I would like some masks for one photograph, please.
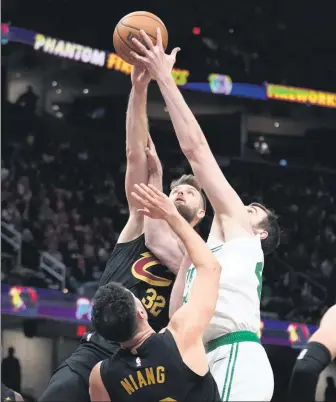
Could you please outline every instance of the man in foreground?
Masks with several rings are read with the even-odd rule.
[[[215,382],[209,371],[207,359],[202,339],[203,334],[209,323],[214,311],[218,295],[218,288],[221,268],[216,259],[200,237],[180,214],[172,201],[153,186],[148,187],[143,184],[135,187],[134,198],[143,206],[139,212],[153,219],[163,219],[182,241],[198,273],[188,302],[174,313],[166,329],[157,334],[148,322],[148,315],[142,303],[133,293],[117,283],[111,282],[98,290],[93,300],[92,321],[98,333],[110,341],[117,341],[122,348],[112,357],[96,365],[90,376],[90,396],[92,401],[132,401],[143,402],[174,401],[207,402],[220,400]]]
[[[260,324],[260,301],[264,260],[264,255],[273,251],[279,243],[280,231],[274,214],[262,205],[254,203],[246,207],[224,176],[212,153],[201,129],[170,74],[167,64],[170,56],[166,55],[162,46],[161,33],[158,28],[157,41],[155,47],[144,31],[139,32],[146,47],[135,38],[131,39],[140,53],[132,52],[132,56],[145,66],[151,75],[156,79],[166,104],[182,151],[188,160],[197,180],[209,199],[215,214],[210,234],[207,242],[223,269],[220,283],[219,296],[214,316],[204,336],[211,371],[216,380],[222,401],[268,401],[272,398],[274,383],[272,370],[265,351],[257,334]],[[192,265],[188,270],[180,270],[175,285],[179,290],[174,295],[181,294],[186,280],[183,302],[188,301],[198,274]]]
[[[301,400],[307,402],[315,402],[315,397],[316,389],[319,377],[322,371],[330,364],[332,360],[336,358],[336,304],[327,310],[322,319],[319,328],[312,336],[305,347],[298,356],[293,371],[289,391],[289,402],[295,402]]]
[[[126,121],[126,145],[127,165],[125,183],[125,188],[129,209],[129,218],[121,234],[109,260],[100,281],[100,285],[104,285],[112,281],[117,282],[131,290],[143,304],[148,314],[149,322],[157,332],[168,324],[169,301],[174,281],[183,257],[184,252],[178,240],[165,221],[149,219],[138,213],[137,209],[142,206],[130,194],[136,183],[151,183],[162,189],[162,168],[154,146],[148,134],[148,126],[146,112],[147,87],[151,77],[145,69],[135,67],[131,75],[133,86],[130,96]],[[46,390],[39,401],[89,401],[89,376],[92,369],[98,362],[111,356],[120,347],[115,343],[108,342],[93,331],[84,335],[78,348],[56,371],[52,377]],[[180,212],[191,225],[195,225],[204,215],[205,205],[200,191],[190,175],[172,183],[171,197]],[[173,65],[174,59],[169,64]]]

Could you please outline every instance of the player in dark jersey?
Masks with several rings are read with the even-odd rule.
[[[327,310],[322,319],[318,330],[314,333],[298,356],[293,369],[289,390],[288,401],[292,402],[296,402],[301,400],[307,402],[315,402],[315,397],[316,389],[320,373],[336,358],[336,304]]]
[[[157,334],[148,322],[148,314],[141,302],[134,294],[120,284],[112,282],[100,288],[93,299],[92,319],[95,329],[106,339],[119,342],[122,348],[109,359],[97,364],[90,375],[90,393],[91,401],[134,402],[156,402],[160,401],[191,402],[209,402],[221,400],[214,380],[210,373],[202,338],[215,310],[218,294],[221,267],[215,256],[196,232],[178,212],[173,202],[165,195],[154,187],[155,186],[136,185],[134,195],[143,205],[141,212],[155,219],[165,219],[184,244],[188,254],[196,269],[197,273],[189,300],[172,317],[166,329]]]
[[[5,385],[2,382],[1,384],[1,402],[18,401],[23,401],[23,400],[22,396],[18,393],[9,388]]]
[[[183,250],[178,240],[165,221],[154,221],[137,213],[140,204],[129,195],[136,183],[149,182],[162,189],[162,168],[154,146],[148,134],[146,107],[147,86],[150,80],[149,73],[136,67],[132,73],[133,86],[128,106],[126,125],[126,142],[127,164],[125,183],[126,195],[128,200],[130,213],[128,221],[120,236],[100,281],[100,286],[115,280],[130,289],[143,303],[148,313],[150,323],[157,331],[166,326],[168,322],[169,299],[176,273],[183,257]],[[78,348],[54,373],[47,388],[39,400],[44,401],[89,401],[88,383],[91,370],[98,362],[114,354],[119,346],[103,339],[95,331],[84,335]],[[181,214],[188,220],[191,225],[195,225],[204,215],[205,204],[197,184],[190,175],[173,183],[170,197],[176,204]]]

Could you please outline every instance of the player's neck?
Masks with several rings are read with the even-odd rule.
[[[121,342],[121,347],[125,349],[129,349],[132,353],[136,354],[138,349],[151,335],[155,333],[155,331],[149,326],[147,326],[147,327],[139,331],[132,340],[122,343]]]

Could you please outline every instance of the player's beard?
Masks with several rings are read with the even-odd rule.
[[[183,218],[189,223],[191,223],[195,217],[196,216],[196,212],[195,209],[193,209],[184,204],[176,203],[175,204],[175,205],[178,211]]]

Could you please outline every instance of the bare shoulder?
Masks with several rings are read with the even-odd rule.
[[[103,384],[100,373],[100,368],[102,361],[95,365],[90,374],[89,380],[90,388],[93,386],[96,386],[103,385]]]
[[[178,332],[173,330],[170,327],[169,329],[174,339],[183,361],[192,371],[201,376],[204,376],[208,371],[208,362],[203,342],[202,337],[198,337],[192,341],[185,335],[181,336]]]
[[[90,374],[89,383],[89,388],[90,398],[92,402],[98,401],[105,402],[109,402],[110,398],[103,383],[100,372],[101,362],[100,362],[95,365]]]
[[[144,233],[144,217],[140,214],[135,213],[131,213],[127,222],[125,226],[121,232],[119,237],[117,243],[126,243],[134,240],[140,236]]]
[[[240,221],[232,217],[225,215],[220,215],[216,217],[217,225],[222,233],[224,243],[237,238],[247,238],[256,237],[251,226],[247,225],[243,226]]]

